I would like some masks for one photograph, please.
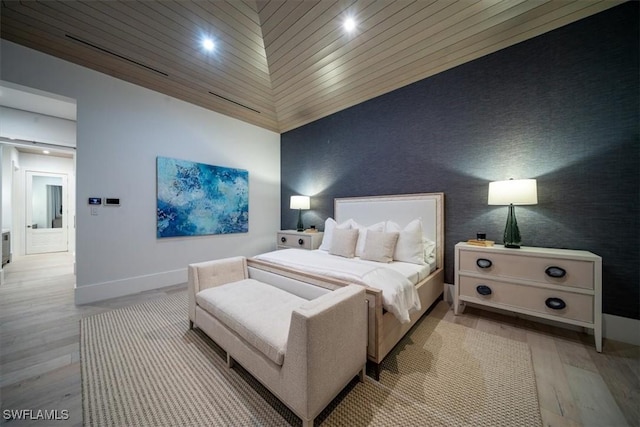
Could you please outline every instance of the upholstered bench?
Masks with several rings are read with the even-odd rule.
[[[203,290],[196,295],[196,302],[209,313],[221,321],[230,329],[277,365],[282,366],[284,359],[292,311],[302,306],[306,300],[273,286],[268,285],[253,279],[243,279],[243,280]]]
[[[292,294],[271,284],[251,278],[244,256],[189,265],[189,322],[202,330],[227,352],[227,363],[230,368],[235,361],[239,363],[303,420],[303,426],[312,426],[315,418],[357,374],[363,380],[366,361],[367,313],[364,286],[352,285],[328,292],[311,300]]]

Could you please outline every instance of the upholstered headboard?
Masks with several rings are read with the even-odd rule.
[[[443,267],[444,240],[444,193],[422,193],[418,194],[340,198],[335,198],[334,203],[334,218],[339,223],[351,219],[362,225],[370,225],[383,221],[391,220],[403,227],[416,218],[421,218],[423,225],[423,233],[428,239],[436,242],[436,261],[438,269]]]

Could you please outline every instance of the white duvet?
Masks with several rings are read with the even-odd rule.
[[[317,250],[312,251],[300,249],[285,249],[258,255],[254,258],[261,260],[298,269],[304,271],[327,276],[378,289],[382,291],[383,307],[394,315],[400,322],[405,323],[409,322],[409,312],[421,309],[419,297],[416,289],[409,279],[398,272],[382,265],[373,265],[369,262],[361,261],[357,258],[347,258],[331,255],[326,252]]]

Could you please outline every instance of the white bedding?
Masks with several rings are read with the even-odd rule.
[[[397,271],[410,280],[415,285],[424,279],[435,270],[435,257],[431,257],[425,265],[420,265],[411,263],[395,261],[387,264],[383,264],[383,266]],[[380,264],[372,261],[360,260],[361,262],[370,263],[374,265],[380,266]]]
[[[421,266],[395,262],[388,264],[361,260],[357,258],[345,258],[333,255],[321,250],[286,249],[266,253],[255,256],[256,259],[271,262],[275,264],[287,266],[308,272],[327,276],[378,289],[382,291],[383,301],[383,308],[395,315],[398,320],[403,323],[409,322],[409,312],[421,309],[419,297],[413,280],[421,280],[430,269],[429,265]]]

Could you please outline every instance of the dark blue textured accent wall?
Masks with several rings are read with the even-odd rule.
[[[475,237],[476,232],[486,232],[488,239],[501,241],[508,208],[487,205],[488,182],[512,178],[537,178],[539,205],[515,207],[524,245],[589,250],[603,257],[603,312],[640,319],[640,184],[639,3],[630,2],[439,74],[283,134],[281,146],[282,190],[282,228],[295,228],[297,213],[288,208],[290,194],[312,195],[312,210],[303,213],[305,226],[314,224],[322,228],[324,219],[333,215],[334,197],[432,192],[445,192],[445,281],[453,284],[454,244]]]

